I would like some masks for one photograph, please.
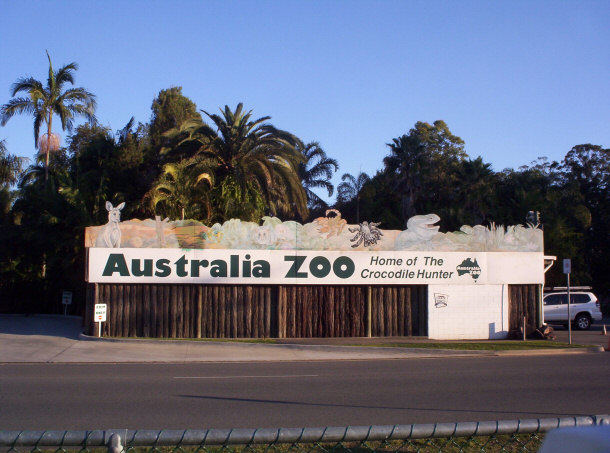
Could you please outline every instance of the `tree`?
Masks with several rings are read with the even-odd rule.
[[[179,216],[181,220],[187,218],[210,218],[212,212],[208,196],[208,189],[213,186],[213,176],[205,161],[191,160],[184,160],[177,163],[169,163],[165,165],[161,177],[154,187],[151,194],[151,202],[155,209],[160,208],[165,215],[175,218]]]
[[[116,163],[116,148],[110,129],[96,125],[80,125],[74,134],[68,138],[68,151],[70,156],[69,171],[72,180],[71,185],[72,189],[77,191],[86,211],[90,214],[93,222],[104,223],[107,215],[104,203],[108,200],[115,200],[117,194],[112,185],[121,184],[112,170]]]
[[[610,192],[610,149],[601,146],[589,144],[582,144],[574,147],[567,153],[561,165],[564,185],[581,194],[583,199],[582,203],[590,214],[590,223],[584,231],[585,243],[580,252],[585,257],[586,267],[590,271],[592,285],[600,295],[610,296],[610,281],[608,277],[610,273],[610,265],[608,259],[610,252]],[[566,203],[567,207],[573,204],[571,200]]]
[[[193,120],[202,123],[202,118],[194,102],[182,94],[182,87],[173,87],[159,91],[158,95],[153,101],[151,108],[153,112],[149,129],[149,133],[154,146],[167,144],[167,140],[162,136],[165,132],[178,127],[186,121]]]
[[[113,133],[108,128],[87,124],[79,126],[74,134],[68,138],[68,150],[70,158],[70,172],[75,185],[82,194],[82,198],[96,222],[105,222],[107,215],[105,204],[107,200],[128,202],[122,214],[127,218],[128,216],[145,217],[152,215],[150,205],[142,202],[144,195],[150,191],[154,179],[147,176],[145,160],[148,144],[142,123],[135,127],[133,117],[124,128]],[[155,174],[161,172],[160,168]]]
[[[193,125],[197,128],[203,126],[203,120],[194,102],[182,94],[182,87],[173,87],[159,91],[151,106],[152,115],[150,124],[148,128],[149,154],[146,161],[155,168],[147,170],[150,177],[156,178],[163,165],[170,162],[179,162],[180,160],[192,158],[197,150],[197,146],[191,142],[185,141],[180,147],[176,147],[176,143],[185,138],[183,134],[179,134],[185,124]],[[157,173],[153,174],[156,169]]]
[[[365,173],[361,172],[355,177],[348,173],[342,174],[342,183],[339,184],[337,188],[337,203],[340,204],[345,203],[351,200],[356,200],[356,223],[359,223],[360,209],[360,199],[361,193],[365,185],[371,178]]]
[[[241,102],[233,112],[227,105],[220,115],[204,112],[212,122],[215,128],[205,124],[198,126],[193,122],[186,138],[177,146],[196,144],[198,155],[214,163],[214,171],[217,183],[214,189],[214,201],[220,205],[215,213],[226,218],[238,217],[246,220],[259,220],[266,210],[271,214],[295,215],[301,218],[307,217],[307,199],[298,174],[298,165],[303,162],[303,157],[297,148],[299,141],[295,136],[266,123],[271,117],[263,117],[252,121],[252,111],[244,112]]]
[[[300,163],[298,169],[299,177],[306,193],[308,209],[317,209],[327,207],[327,204],[311,189],[316,188],[326,189],[328,196],[332,196],[334,190],[334,186],[330,181],[334,172],[338,171],[338,163],[334,158],[329,158],[320,146],[318,142],[311,142],[306,145],[300,146],[300,151],[304,158],[304,162]]]
[[[8,153],[5,140],[0,140],[0,225],[11,223],[11,208],[16,196],[17,192],[10,188],[16,184],[22,172],[23,165],[27,159],[13,155]],[[3,235],[6,232],[2,231]]]
[[[386,156],[383,160],[387,174],[391,176],[394,181],[395,190],[401,194],[401,210],[403,221],[405,226],[408,219],[417,214],[417,205],[422,195],[426,177],[429,175],[432,165],[432,161],[431,156],[427,153],[424,145],[419,138],[413,134],[395,138],[387,145],[390,149],[390,155]]]
[[[0,114],[0,123],[4,126],[10,118],[16,114],[31,114],[34,118],[34,131],[35,149],[39,148],[41,144],[41,138],[44,145],[42,151],[45,155],[45,182],[48,178],[49,153],[59,148],[59,140],[54,141],[52,130],[53,114],[59,115],[62,130],[72,131],[74,117],[83,116],[91,122],[95,122],[95,109],[96,105],[95,96],[82,88],[63,89],[66,84],[74,84],[73,72],[78,69],[78,65],[73,62],[54,72],[50,56],[47,51],[49,63],[48,79],[46,87],[39,81],[31,77],[23,77],[18,79],[11,88],[11,100],[2,106]],[[40,128],[44,123],[46,127],[46,138],[39,137]],[[14,97],[21,92],[27,93],[28,97]]]
[[[394,139],[387,145],[390,149],[390,154],[384,158],[385,171],[395,179],[395,190],[402,194],[401,209],[404,222],[417,213],[426,212],[436,212],[442,217],[448,217],[454,200],[454,189],[457,178],[457,172],[459,165],[467,156],[464,150],[464,142],[460,137],[453,135],[444,121],[438,120],[431,124],[423,122],[417,122],[408,134]]]
[[[490,164],[484,162],[480,156],[475,159],[464,160],[458,168],[457,194],[460,201],[460,207],[463,214],[459,216],[463,223],[471,225],[482,224],[487,218],[491,210],[495,200],[494,191],[496,178]]]
[[[25,158],[16,156],[8,153],[5,140],[0,140],[0,187],[5,186],[9,186],[17,183],[20,174],[23,168],[23,165],[27,159]]]
[[[598,205],[603,203],[608,200],[610,189],[610,149],[605,149],[600,146],[588,144],[574,146],[563,159],[562,168],[566,176],[566,180],[575,182],[586,197],[590,208],[595,209]]]

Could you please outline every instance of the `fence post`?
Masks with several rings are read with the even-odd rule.
[[[121,439],[119,434],[113,433],[111,436],[107,445],[108,447],[108,453],[122,453],[123,451],[123,447],[121,444]]]

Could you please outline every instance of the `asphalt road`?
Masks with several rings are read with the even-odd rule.
[[[470,357],[396,360],[316,362],[141,364],[0,364],[0,430],[85,429],[179,429],[329,426],[447,422],[610,414],[610,352],[597,354],[500,357]]]

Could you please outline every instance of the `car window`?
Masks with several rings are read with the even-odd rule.
[[[588,294],[571,294],[571,303],[575,304],[579,304],[586,303],[590,302],[590,298]]]
[[[558,294],[553,294],[546,296],[544,299],[544,304],[547,305],[559,305],[563,303],[563,299],[565,298],[567,303],[567,299],[566,295]]]

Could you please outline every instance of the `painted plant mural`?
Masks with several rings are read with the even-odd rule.
[[[167,219],[131,220],[118,223],[120,230],[120,247],[133,248],[231,249],[302,250],[327,250],[412,251],[543,252],[543,232],[531,225],[525,226],[520,225],[504,227],[500,225],[482,226],[461,226],[460,231],[441,233],[437,224],[441,218],[435,214],[419,215],[410,218],[404,231],[378,229],[379,223],[365,221],[358,225],[348,225],[339,212],[333,209],[326,212],[326,216],[318,218],[310,223],[303,224],[293,221],[283,221],[274,217],[263,217],[261,224],[233,219],[209,227],[195,220],[171,221]],[[105,246],[98,239],[107,229],[107,225],[87,228],[85,240],[87,247]]]

